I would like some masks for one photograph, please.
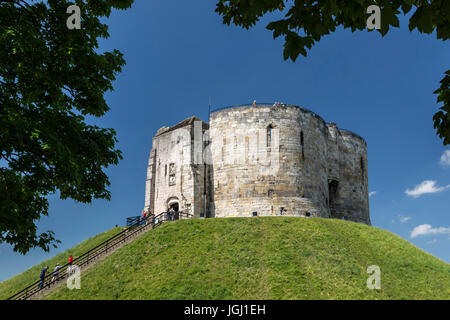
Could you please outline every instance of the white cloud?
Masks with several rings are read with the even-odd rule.
[[[411,189],[406,189],[405,192],[406,194],[415,198],[417,198],[424,194],[441,192],[442,191],[450,187],[450,185],[449,185],[442,187],[437,187],[436,185],[436,181],[428,180],[426,180],[415,186],[414,189],[410,190]]]
[[[411,218],[412,217],[402,215],[398,215],[399,221],[402,223],[404,223],[410,220]]]
[[[414,238],[418,236],[423,236],[433,234],[450,234],[450,227],[443,227],[433,228],[431,225],[427,224],[423,224],[416,227],[411,231],[410,236],[412,238]]]
[[[437,242],[437,240],[435,237],[434,239],[427,242],[427,244],[433,244]]]
[[[371,197],[377,193],[377,191],[371,191],[373,192],[369,192],[369,197]]]
[[[440,159],[440,164],[444,166],[450,166],[450,150],[445,150]]]

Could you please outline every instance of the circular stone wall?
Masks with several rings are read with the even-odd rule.
[[[346,179],[340,179],[337,191],[337,209],[335,218],[345,218],[353,221],[366,223],[370,225],[368,187],[368,170],[367,145],[364,139],[352,132],[340,129],[342,140],[340,144],[340,176]]]
[[[329,217],[328,200],[327,155],[327,139],[328,129],[324,120],[313,113],[296,106],[264,106],[232,108],[212,113],[210,119],[210,132],[214,190],[214,216],[219,217],[252,216],[255,211],[260,216],[283,215]]]

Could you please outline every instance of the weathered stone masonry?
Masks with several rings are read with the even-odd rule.
[[[194,116],[170,128],[162,127],[154,137],[148,165],[145,208],[157,213],[166,211],[170,206],[193,213],[195,217],[236,217],[289,215],[294,216],[340,218],[370,224],[367,165],[367,145],[363,138],[353,133],[340,129],[333,123],[327,123],[319,116],[298,106],[282,105],[278,106],[254,106],[231,108],[211,113],[209,125]]]
[[[197,136],[201,136],[208,130],[208,125],[195,117],[191,117],[170,128],[166,127],[159,129],[153,140],[148,164],[146,185],[145,204],[145,209],[150,209],[151,212],[158,213],[165,212],[170,207],[194,214],[194,217],[200,217],[200,213],[204,211],[204,191],[209,188],[209,179],[206,179],[206,189],[205,186],[205,171],[207,178],[210,176],[211,166],[206,166],[201,163],[202,155],[195,154],[194,150],[195,140],[194,142],[195,131],[197,130]],[[210,207],[210,201],[207,199],[206,207]],[[208,191],[207,197],[210,196]]]

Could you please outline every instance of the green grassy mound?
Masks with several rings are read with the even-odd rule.
[[[57,263],[63,265],[68,262],[69,255],[78,256],[91,249],[122,230],[122,228],[114,228],[105,232],[85,240],[74,247],[56,255],[52,258],[32,267],[24,272],[0,283],[0,300],[4,300],[38,280],[41,269],[47,265],[49,266],[49,271],[53,271],[53,269]]]
[[[263,217],[255,218],[200,219],[170,222],[143,235],[133,242],[123,247],[91,269],[82,274],[80,290],[70,290],[63,286],[48,294],[44,299],[450,299],[450,265],[417,248],[405,240],[389,232],[364,225],[341,220],[296,218],[292,217]],[[368,276],[367,267],[371,265],[378,265],[381,270],[381,290],[369,290],[366,284]]]

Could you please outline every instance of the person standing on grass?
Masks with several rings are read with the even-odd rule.
[[[51,280],[52,284],[55,281],[59,281],[59,272],[58,272],[61,267],[59,264],[60,263],[57,263],[54,269],[53,276]]]
[[[41,270],[40,276],[40,280],[39,287],[41,289],[43,288],[45,276],[49,267],[47,266],[45,267]]]

